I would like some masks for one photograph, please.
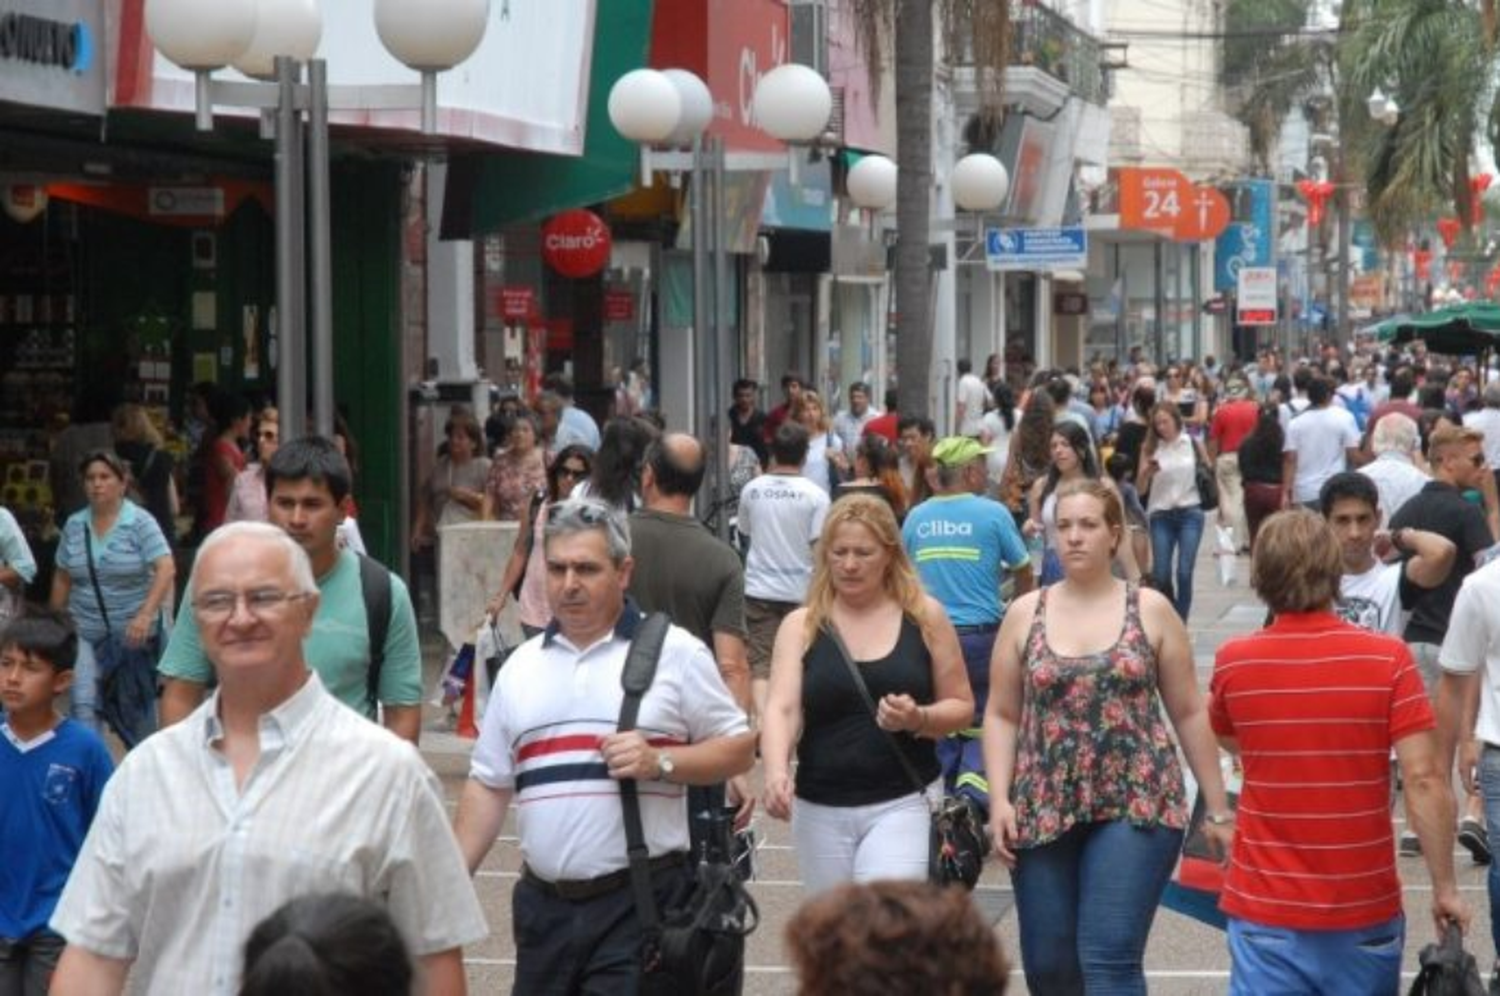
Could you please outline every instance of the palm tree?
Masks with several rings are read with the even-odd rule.
[[[1251,150],[1261,174],[1274,174],[1273,158],[1283,122],[1294,107],[1309,95],[1325,88],[1333,52],[1329,44],[1300,35],[1298,30],[1306,21],[1310,0],[1229,0],[1225,13],[1225,38],[1220,76],[1228,92],[1233,113],[1249,130]]]
[[[896,268],[898,411],[923,415],[930,411],[933,310],[929,244],[933,179],[932,145],[933,81],[937,57],[936,28],[941,23],[947,52],[970,52],[985,96],[983,114],[997,122],[1001,117],[1000,91],[1009,48],[1010,0],[851,0],[861,31],[860,44],[871,66],[872,88],[878,92],[887,56],[894,52],[898,168]]]
[[[1369,193],[1369,213],[1384,241],[1393,242],[1447,204],[1467,227],[1470,216],[1470,161],[1481,133],[1493,144],[1500,135],[1500,107],[1492,84],[1497,68],[1497,0],[1483,0],[1476,6],[1464,0],[1362,0],[1352,12],[1346,3],[1345,24],[1354,24],[1339,59],[1356,94],[1368,94],[1378,87],[1396,100],[1401,110],[1397,122],[1389,128],[1371,129],[1366,145],[1365,178]]]

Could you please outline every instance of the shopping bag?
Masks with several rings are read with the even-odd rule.
[[[1219,895],[1222,891],[1226,869],[1209,844],[1203,829],[1206,821],[1207,807],[1201,793],[1192,785],[1196,798],[1184,840],[1181,859],[1176,873],[1164,892],[1161,905],[1220,930],[1227,930],[1227,919],[1218,907]],[[1230,810],[1236,809],[1242,774],[1236,759],[1221,752],[1221,764]]]
[[[1216,534],[1215,547],[1213,553],[1217,564],[1219,584],[1224,587],[1233,587],[1237,582],[1237,571],[1238,557],[1232,529],[1221,524],[1215,526]]]

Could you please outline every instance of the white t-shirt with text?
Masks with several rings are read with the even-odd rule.
[[[780,602],[799,603],[804,600],[813,569],[813,548],[821,532],[826,514],[831,502],[828,492],[801,475],[763,474],[747,484],[741,494],[738,511],[738,531],[749,539],[749,551],[746,559],[745,594],[749,597]]]

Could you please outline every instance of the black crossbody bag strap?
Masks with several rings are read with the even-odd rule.
[[[642,698],[653,682],[658,662],[671,620],[665,613],[651,613],[641,620],[630,646],[621,679],[624,692],[618,724],[619,733],[635,730]],[[619,784],[623,813],[631,884],[642,929],[648,938],[660,931],[660,919],[651,884],[648,846],[645,839],[640,811],[637,780],[624,778]]]
[[[838,651],[856,689],[877,728],[884,736],[918,794],[926,800],[926,785],[907,757],[892,733],[879,726],[877,718],[877,707],[857,666],[841,638],[830,622],[823,625],[823,631],[830,639]]]
[[[96,599],[106,630],[107,636],[112,636],[112,631],[101,590],[92,549],[91,530],[88,523],[84,521],[83,526],[86,555],[90,578]]]

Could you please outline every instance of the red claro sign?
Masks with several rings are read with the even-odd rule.
[[[575,279],[593,276],[601,271],[609,264],[612,242],[609,229],[601,218],[592,212],[580,208],[561,212],[549,220],[542,228],[542,254],[545,261],[560,274]]]

